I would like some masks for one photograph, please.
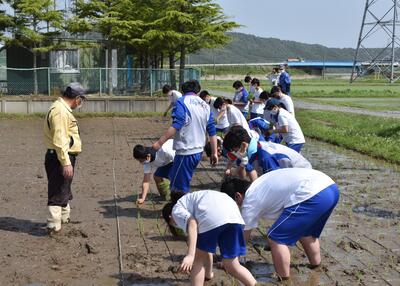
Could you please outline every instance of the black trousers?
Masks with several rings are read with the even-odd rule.
[[[68,180],[64,178],[62,171],[62,166],[58,160],[56,152],[52,150],[48,150],[45,156],[45,167],[48,180],[48,206],[59,206],[63,207],[67,206],[68,202],[73,198],[72,194],[71,189],[72,178]],[[76,155],[69,155],[69,156],[73,169],[75,169]]]

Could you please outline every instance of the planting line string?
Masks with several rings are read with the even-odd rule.
[[[158,216],[156,219],[156,225],[158,232],[161,237],[169,255],[170,259],[172,263],[176,263],[175,262],[173,258],[173,254],[170,248],[167,243],[166,239],[165,238],[165,230],[164,233],[163,233],[160,227],[160,221]],[[153,196],[150,196],[150,201],[154,210],[158,210],[156,207],[156,205]],[[175,279],[179,279],[178,278],[174,271],[171,271]],[[151,190],[150,188],[151,195],[152,194],[154,194]]]
[[[118,256],[119,270],[121,285],[124,286],[123,264],[122,261],[122,248],[120,231],[119,220],[119,215],[117,199],[117,190],[116,183],[115,166],[116,156],[115,152],[116,146],[116,136],[114,118],[112,119],[113,133],[113,151],[112,168],[113,180],[114,198],[115,216],[116,220],[117,236]]]

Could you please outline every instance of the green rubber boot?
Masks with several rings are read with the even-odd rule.
[[[164,181],[158,184],[158,188],[160,193],[160,196],[164,198],[162,199],[169,200],[170,196],[170,192],[169,188],[170,182],[168,180],[164,180]]]

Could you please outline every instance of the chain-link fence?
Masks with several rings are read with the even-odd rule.
[[[140,69],[118,68],[82,68],[78,70],[60,70],[49,68],[26,69],[6,68],[0,68],[0,93],[4,95],[29,95],[33,94],[46,95],[59,95],[68,83],[75,81],[80,82],[87,90],[88,94],[107,95],[111,85],[111,94],[116,96],[121,95],[144,95],[153,96],[157,91],[161,90],[163,85],[168,84],[178,86],[179,70],[161,69]],[[192,68],[188,68],[184,70],[184,81],[193,79],[200,80],[200,70]]]

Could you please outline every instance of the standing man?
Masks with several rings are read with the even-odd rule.
[[[290,92],[291,80],[290,76],[285,70],[285,65],[281,64],[279,69],[280,73],[279,77],[278,84],[281,88],[282,92],[287,95],[290,96]]]
[[[206,131],[209,135],[212,153],[210,161],[213,166],[218,162],[216,132],[213,115],[208,104],[197,95],[201,89],[199,82],[195,80],[186,81],[182,86],[182,91],[184,94],[176,103],[172,112],[172,124],[163,136],[151,146],[157,152],[169,138],[173,138],[173,149],[176,151],[172,169],[170,175],[170,182],[171,200],[179,193],[188,193],[190,189],[190,184],[194,171],[201,159],[206,140]]]
[[[81,141],[77,121],[71,112],[75,109],[80,108],[85,98],[85,89],[77,82],[72,82],[66,88],[62,96],[53,103],[48,112],[44,124],[44,137],[47,150],[45,157],[45,165],[48,181],[48,205],[49,217],[47,220],[47,228],[49,235],[53,235],[61,230],[61,224],[70,222],[70,208],[69,201],[73,198],[71,190],[71,185],[74,173],[74,169],[77,155],[81,152]]]

